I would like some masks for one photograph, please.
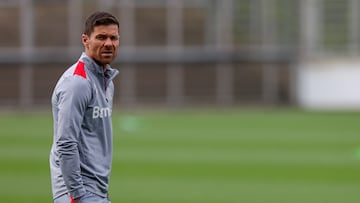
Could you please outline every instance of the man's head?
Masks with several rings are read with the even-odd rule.
[[[112,62],[115,58],[117,54],[119,45],[119,23],[117,19],[112,15],[106,12],[95,12],[87,18],[85,25],[84,32],[82,35],[82,41],[85,48],[86,54],[94,60],[100,65],[104,66]]]

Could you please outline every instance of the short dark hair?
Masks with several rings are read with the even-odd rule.
[[[89,16],[86,21],[83,33],[89,36],[94,31],[94,27],[102,25],[117,25],[119,29],[119,23],[116,17],[111,14],[110,13],[97,11]]]

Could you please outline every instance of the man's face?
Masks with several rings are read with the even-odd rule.
[[[117,55],[119,44],[119,33],[117,25],[102,25],[94,27],[93,32],[89,36],[85,34],[82,35],[82,41],[85,47],[85,51],[87,55],[103,66],[110,63],[114,60]]]

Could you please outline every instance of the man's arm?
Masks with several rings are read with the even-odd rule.
[[[63,85],[59,87],[58,114],[58,133],[57,131],[58,138],[56,141],[57,148],[59,153],[60,166],[63,177],[68,190],[72,198],[77,199],[86,193],[81,176],[80,161],[78,146],[79,137],[81,126],[86,108],[91,97],[91,89],[87,79],[75,76],[69,78],[61,84]]]

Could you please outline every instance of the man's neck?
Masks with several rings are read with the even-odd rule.
[[[96,64],[103,69],[104,74],[105,73],[107,66],[107,64],[103,64],[98,61],[95,59],[93,59]]]

